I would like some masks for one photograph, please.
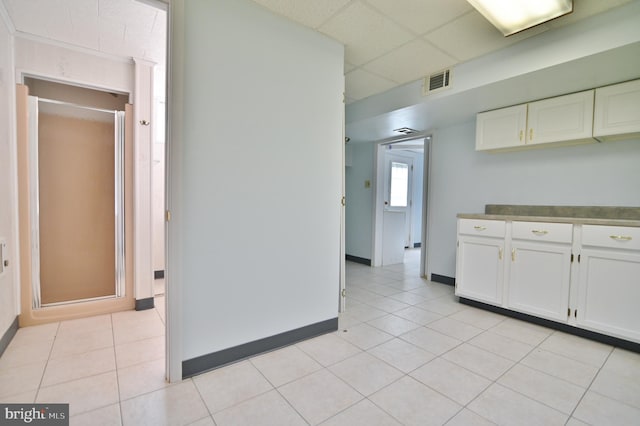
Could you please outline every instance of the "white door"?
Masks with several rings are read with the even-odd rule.
[[[557,321],[566,322],[568,315],[571,262],[571,246],[567,244],[553,244],[522,241],[513,241],[512,246],[509,285],[508,307],[518,311]]]
[[[389,212],[404,213],[404,225],[402,231],[403,247],[412,247],[411,228],[412,187],[413,169],[413,159],[399,154],[393,154],[388,152],[385,153],[384,204],[384,211]]]
[[[640,275],[640,252],[604,249],[582,249],[578,285],[578,302],[576,316],[578,326],[626,339],[640,342],[640,311],[636,303],[640,298],[640,287],[637,282]]]
[[[503,256],[505,242],[503,238],[483,238],[468,236],[460,236],[457,249],[457,261],[455,291],[456,295],[497,305],[502,305],[504,267]]]

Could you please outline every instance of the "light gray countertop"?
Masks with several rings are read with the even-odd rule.
[[[456,217],[467,219],[497,220],[508,221],[539,222],[568,223],[572,224],[589,225],[623,226],[632,227],[640,227],[640,220],[616,219],[569,217],[534,216],[518,215],[486,214],[472,214],[460,213]]]

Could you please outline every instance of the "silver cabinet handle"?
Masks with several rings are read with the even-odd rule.
[[[531,231],[531,232],[536,235],[540,235],[539,236],[548,234],[548,231],[546,230],[537,230],[535,229]]]
[[[484,226],[477,225],[473,227],[475,228],[473,229],[479,230],[477,231],[482,231],[486,230],[486,227]]]
[[[503,259],[503,249],[501,248],[499,248],[499,254],[498,252],[499,256],[498,255],[500,261],[501,260]]]
[[[619,241],[631,241],[632,239],[632,237],[631,236],[617,235],[610,235],[610,238]]]

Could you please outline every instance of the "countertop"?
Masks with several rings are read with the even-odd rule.
[[[539,222],[569,223],[571,224],[590,225],[622,226],[633,227],[640,227],[640,220],[600,218],[566,217],[544,216],[511,215],[507,214],[470,214],[460,213],[456,217],[467,219],[497,220],[508,221]]]

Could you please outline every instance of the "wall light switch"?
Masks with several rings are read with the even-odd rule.
[[[365,188],[370,188],[371,186],[371,181],[369,180],[365,180],[364,185]]]

